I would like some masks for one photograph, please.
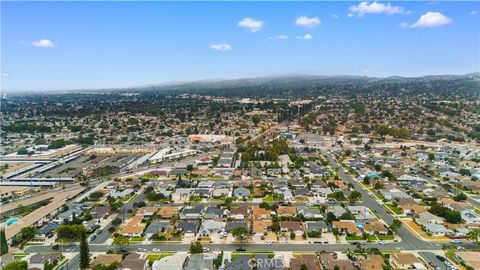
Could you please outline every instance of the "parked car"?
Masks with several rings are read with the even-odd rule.
[[[237,251],[245,251],[247,250],[243,247],[240,247],[235,250]]]

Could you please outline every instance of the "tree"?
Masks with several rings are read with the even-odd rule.
[[[337,265],[335,265],[334,268],[334,270],[340,270],[340,267]]]
[[[428,159],[431,161],[433,161],[435,158],[435,154],[433,153],[429,153],[428,155]]]
[[[36,231],[35,227],[31,226],[27,227],[25,227],[21,229],[21,234],[22,238],[24,241],[28,241],[34,238]]]
[[[241,241],[245,240],[249,235],[249,234],[248,230],[243,227],[238,227],[234,229],[233,228],[232,235],[234,236]]]
[[[57,228],[57,238],[62,240],[71,241],[79,241],[81,236],[84,231],[85,233],[85,227],[81,225],[62,225]]]
[[[89,265],[90,261],[89,246],[87,240],[87,236],[85,231],[83,231],[81,236],[80,251],[80,268],[83,269],[87,269]]]
[[[6,238],[4,229],[2,228],[0,231],[0,255],[3,255],[8,253],[8,246]]]
[[[349,201],[352,202],[360,201],[362,198],[362,196],[360,192],[355,190],[356,191],[352,191],[349,197]]]
[[[308,267],[304,264],[303,263],[300,267],[300,270],[308,270]]]
[[[45,261],[43,270],[53,270],[54,268],[54,264],[49,262],[50,261]]]
[[[399,231],[397,230],[402,226],[402,222],[398,219],[394,219],[391,225],[390,226],[390,230],[393,232]]]
[[[119,249],[121,249],[129,245],[129,239],[126,237],[122,236],[118,236],[113,239],[113,241],[112,245],[116,246]]]
[[[257,115],[253,115],[252,118],[252,122],[253,122],[256,127],[261,120],[259,116]]]
[[[190,253],[194,254],[197,253],[201,253],[203,252],[203,248],[201,243],[199,242],[192,243],[194,242],[192,242],[190,246]]]
[[[456,201],[463,201],[467,200],[467,198],[466,194],[465,194],[462,192],[459,193],[452,198]]]
[[[99,264],[92,268],[94,269],[91,270],[116,270],[119,264],[116,262],[115,262],[111,264],[107,266],[108,265],[103,265]]]
[[[480,230],[478,229],[474,229],[470,231],[465,235],[465,238],[472,242],[479,243],[480,243]]]
[[[294,232],[290,232],[290,239],[293,240],[294,240],[296,236]]]
[[[28,269],[28,265],[26,261],[15,261],[3,267],[3,270],[26,270]]]

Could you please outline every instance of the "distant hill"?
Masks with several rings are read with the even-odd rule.
[[[247,97],[270,97],[301,96],[308,97],[332,94],[352,94],[359,95],[388,93],[393,94],[433,93],[440,94],[454,94],[472,96],[477,96],[480,92],[480,72],[462,75],[436,75],[417,77],[406,77],[394,76],[381,78],[362,76],[325,76],[303,75],[279,76],[222,80],[207,80],[187,82],[179,82],[168,84],[161,84],[130,88],[125,90],[164,92],[199,93],[213,95]]]

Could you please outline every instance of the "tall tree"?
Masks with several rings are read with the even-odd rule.
[[[0,255],[3,255],[8,253],[8,246],[6,238],[4,229],[2,228],[0,231]]]
[[[80,268],[83,269],[87,269],[89,265],[90,261],[89,246],[87,240],[87,236],[85,231],[83,231],[81,235],[80,252]]]

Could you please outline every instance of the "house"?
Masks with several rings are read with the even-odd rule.
[[[249,226],[246,222],[240,221],[228,221],[225,230],[228,232],[230,232],[234,230],[236,228],[241,227],[247,229],[245,230],[249,230]]]
[[[379,235],[385,235],[389,234],[390,231],[382,222],[378,221],[370,221],[364,224],[363,225],[363,231],[369,234],[374,235],[374,234]]]
[[[322,269],[320,263],[317,256],[313,254],[302,254],[302,255],[296,258],[292,258],[290,261],[290,269],[293,270],[299,270],[303,269],[301,265],[305,265],[308,270],[320,270]]]
[[[251,267],[252,263],[251,262],[252,258],[250,256],[240,255],[233,259],[232,260],[232,261],[226,263],[225,266],[225,270],[249,270],[253,267]]]
[[[433,223],[429,223],[423,225],[424,230],[429,234],[433,236],[444,236],[448,234],[452,233],[452,231],[448,229],[444,226],[441,224]]]
[[[52,253],[54,254],[35,254],[30,257],[28,261],[28,268],[30,269],[35,268],[40,269],[44,269],[44,266],[46,262],[51,263],[49,264],[54,264],[58,263],[61,258],[62,255],[57,253]]]
[[[184,270],[212,270],[213,268],[213,259],[202,254],[200,253],[196,253],[198,254],[192,254],[187,260]]]
[[[323,218],[323,216],[321,213],[319,208],[312,208],[305,206],[298,206],[298,214],[302,216],[307,219],[314,219]]]
[[[329,207],[329,208],[328,212],[332,212],[336,217],[339,217],[348,212],[347,211],[347,210],[342,207],[343,206],[336,205],[335,206]]]
[[[92,214],[92,218],[95,219],[99,220],[107,217],[111,210],[111,207],[108,205],[98,205],[100,206],[95,206],[90,209],[90,213]]]
[[[319,257],[320,257],[320,262],[322,266],[322,269],[327,270],[333,270],[337,267],[342,270],[355,270],[355,268],[349,259],[341,259],[337,258],[336,253],[335,255],[331,253],[321,253]]]
[[[300,237],[303,236],[305,229],[302,222],[298,221],[281,221],[279,222],[280,230],[283,232],[291,232],[295,233],[295,235]]]
[[[212,220],[204,220],[201,225],[199,232],[199,235],[202,236],[209,236],[213,234],[218,234],[222,232],[225,227],[225,223],[223,222],[216,221]]]
[[[161,235],[171,227],[170,222],[167,220],[163,220],[165,221],[152,221],[149,225],[145,231],[145,235],[149,240],[154,234],[158,234]]]
[[[121,270],[147,270],[148,264],[148,260],[144,258],[141,258],[141,255],[137,253],[132,253],[127,255],[120,265],[118,269]]]
[[[437,216],[427,211],[426,211],[418,214],[417,218],[415,220],[416,223],[420,225],[433,224],[443,224],[445,220],[444,218],[440,217]]]
[[[271,211],[267,209],[261,208],[258,206],[252,206],[252,215],[253,219],[270,219],[271,217]]]
[[[250,207],[246,205],[242,205],[241,207],[235,208],[231,208],[228,215],[229,218],[232,218],[236,220],[243,220],[250,217]]]
[[[36,236],[40,238],[49,238],[53,236],[55,232],[55,231],[60,225],[57,223],[52,223],[49,223],[37,231]]]
[[[197,220],[181,220],[177,223],[176,228],[176,229],[182,231],[185,236],[188,237],[192,237],[196,235],[200,222]]]
[[[142,218],[149,218],[153,217],[157,210],[156,207],[150,206],[140,208],[137,212],[137,216],[138,215],[142,216]]]
[[[376,219],[376,217],[371,213],[369,208],[364,206],[347,206],[347,209],[354,215],[356,220],[363,220]]]
[[[213,190],[212,195],[215,198],[219,198],[224,197],[222,198],[227,198],[231,196],[231,193],[230,188],[218,188]]]
[[[162,206],[157,213],[157,216],[160,216],[161,218],[165,218],[169,219],[177,215],[178,215],[178,210],[176,207],[170,206]]]
[[[226,210],[215,206],[208,206],[205,211],[203,215],[204,218],[207,219],[217,219],[222,218],[225,216],[226,212]]]
[[[360,259],[360,270],[383,270],[384,262],[383,258],[381,255],[377,254],[371,254],[366,258],[364,258]]]
[[[254,236],[263,236],[266,232],[271,230],[271,227],[273,223],[271,220],[253,220],[252,223],[252,229]]]
[[[193,206],[185,207],[180,214],[180,219],[201,219],[203,215],[204,211],[204,207],[200,205],[195,205],[197,206]]]
[[[305,223],[307,230],[308,235],[319,235],[319,234],[328,232],[328,228],[329,229],[327,225],[324,221],[307,221]]]
[[[279,206],[276,212],[279,217],[292,217],[297,215],[297,210],[295,206]]]
[[[461,216],[463,221],[464,220],[466,224],[480,224],[480,215],[478,214],[474,211],[470,209],[466,210],[461,211]]]
[[[249,198],[251,194],[250,190],[249,189],[242,187],[241,187],[234,189],[233,194],[234,197],[245,199],[243,198]]]
[[[60,224],[64,222],[65,220],[72,221],[74,217],[78,217],[82,215],[83,213],[83,211],[78,209],[68,209],[68,210],[64,212],[59,214],[55,219],[54,222],[58,223]]]
[[[145,224],[141,222],[143,218],[140,216],[135,216],[129,220],[126,225],[121,228],[119,233],[124,236],[129,237],[140,237],[145,229]]]
[[[480,269],[480,252],[476,251],[477,252],[474,251],[470,252],[458,252],[455,254],[455,258],[460,262],[463,262],[465,265],[470,266],[474,269]]]
[[[122,254],[100,254],[96,256],[90,264],[89,266],[90,268],[94,268],[95,266],[100,265],[106,266],[116,263],[120,264],[121,263],[123,259]]]
[[[422,264],[421,262],[414,254],[410,253],[394,253],[390,255],[390,262],[392,266],[396,269],[414,269],[416,264]]]
[[[339,233],[354,234],[359,234],[360,232],[359,228],[356,226],[354,221],[352,220],[341,220],[339,221],[333,221],[332,224],[333,229],[337,229]]]
[[[172,195],[172,199],[175,201],[188,201],[190,197],[192,190],[193,189],[187,188],[177,188],[173,194]]]
[[[211,190],[207,188],[197,188],[193,190],[192,195],[197,197],[206,199],[210,198],[211,194]]]
[[[152,265],[152,270],[162,270],[166,269],[171,270],[183,270],[186,260],[189,256],[185,253],[180,252],[173,255],[164,257],[159,260],[154,261]]]
[[[115,199],[122,199],[128,196],[133,193],[134,193],[134,190],[129,188],[122,191],[114,191],[109,194],[109,196]]]
[[[414,216],[426,211],[428,210],[424,207],[420,205],[415,203],[416,204],[410,204],[398,205],[398,209],[399,207],[403,212],[405,215]]]

